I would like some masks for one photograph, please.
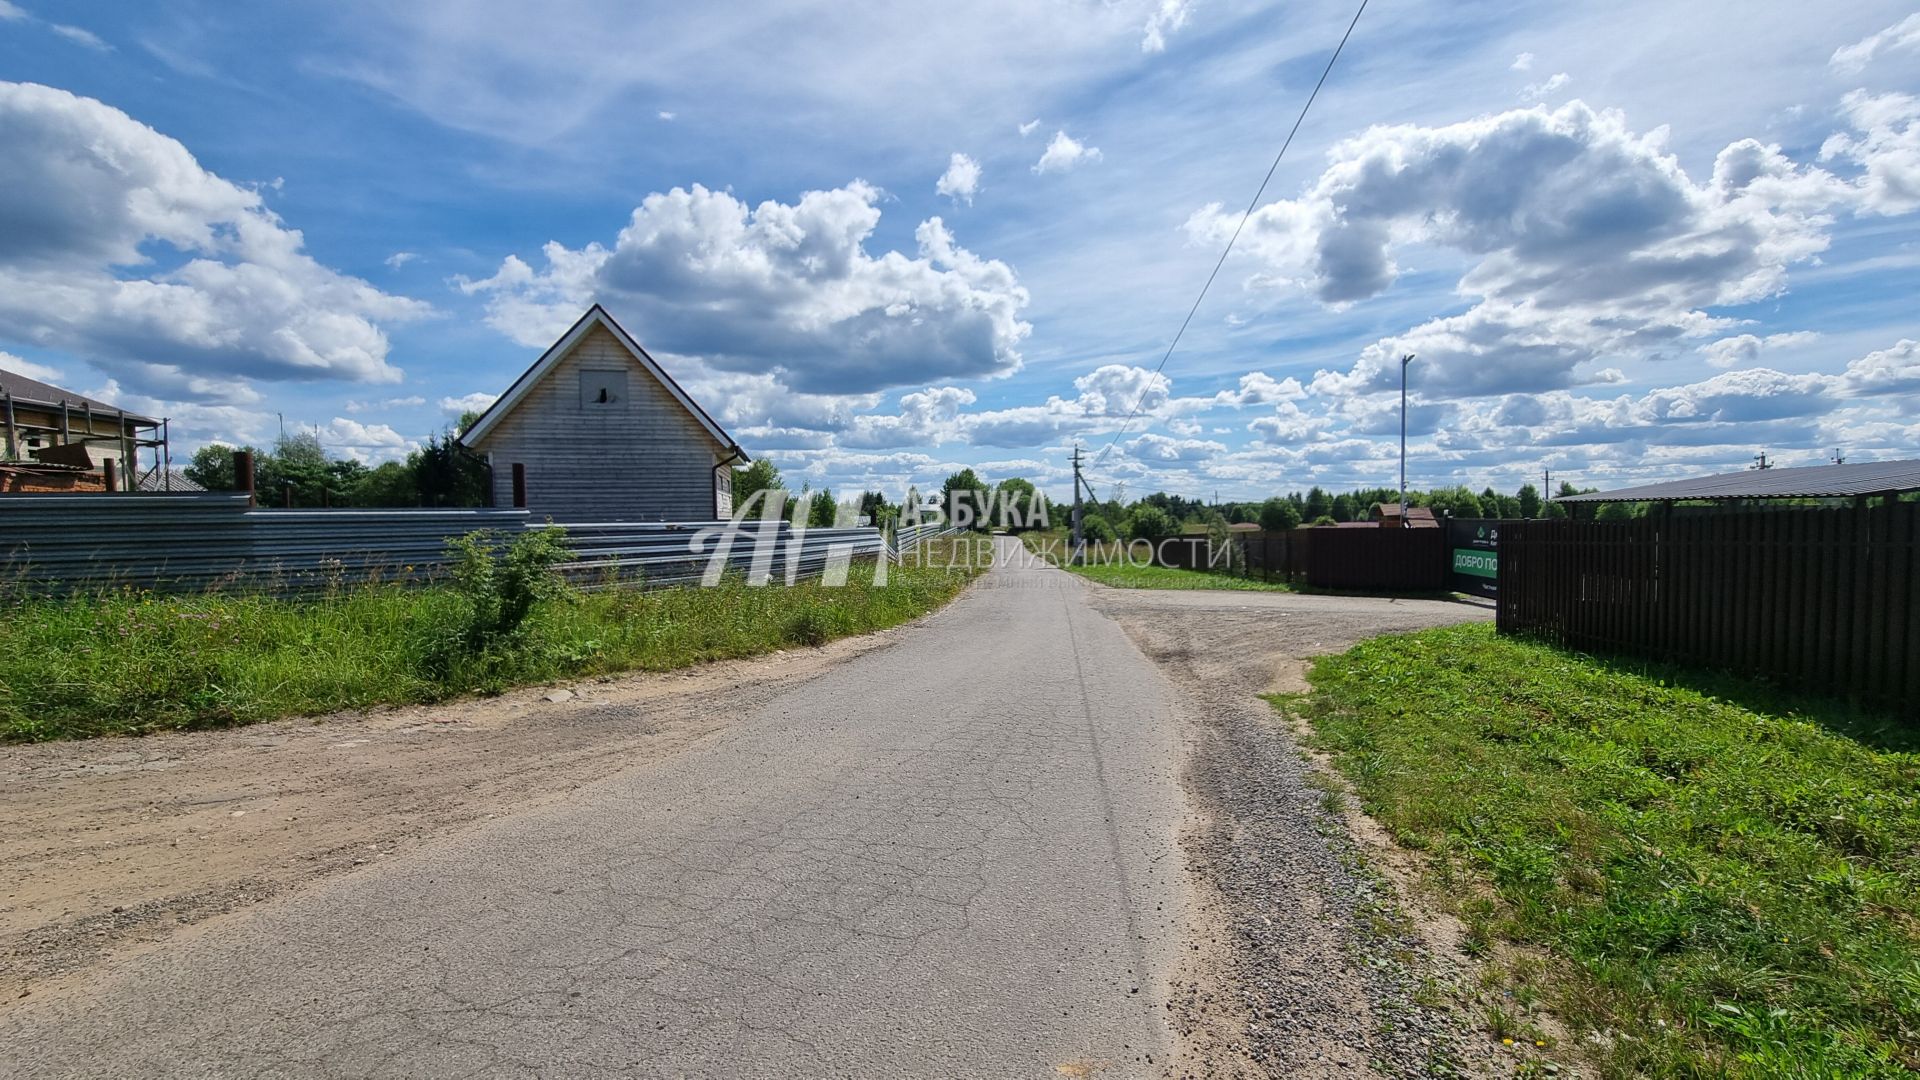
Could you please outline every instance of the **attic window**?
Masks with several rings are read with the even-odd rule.
[[[580,373],[580,405],[583,410],[589,410],[623,406],[627,398],[627,372],[623,370],[585,370]]]

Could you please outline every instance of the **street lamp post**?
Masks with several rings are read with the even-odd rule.
[[[1415,354],[1408,353],[1401,358],[1401,421],[1400,444],[1400,521],[1403,528],[1408,525],[1408,502],[1406,490],[1406,442],[1407,420],[1407,368],[1415,358]]]

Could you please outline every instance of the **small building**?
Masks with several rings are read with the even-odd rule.
[[[718,520],[732,516],[732,467],[750,462],[748,455],[600,305],[596,304],[459,436],[459,442],[491,464],[494,506],[514,506],[516,466],[524,479],[525,506],[536,516],[563,522]]]
[[[0,464],[7,476],[3,490],[22,491],[137,490],[142,487],[139,462],[141,450],[151,450],[155,475],[166,477],[166,421],[125,411],[114,405],[10,371],[0,370],[0,424],[4,424],[4,445],[0,447]]]
[[[1380,527],[1393,528],[1402,527],[1399,503],[1375,503],[1370,513],[1370,522]],[[1440,524],[1429,507],[1408,507],[1404,528],[1438,528]]]

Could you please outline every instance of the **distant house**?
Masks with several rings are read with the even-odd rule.
[[[603,308],[596,303],[458,438],[461,444],[486,458],[492,466],[494,505],[514,506],[514,466],[522,467],[527,509],[558,521],[695,521],[727,518],[732,512],[731,468],[751,460],[739,446]]]
[[[122,410],[117,406],[10,371],[0,370],[0,423],[3,427],[4,445],[0,447],[0,490],[18,491],[107,490],[109,474],[114,490],[131,491],[145,486],[139,476],[140,451],[152,450],[155,476],[167,476],[161,469],[166,447],[165,421]]]
[[[1399,503],[1375,503],[1370,514],[1371,522],[1382,527],[1392,528],[1401,526]],[[1429,507],[1409,507],[1405,527],[1410,528],[1438,528],[1440,524]]]

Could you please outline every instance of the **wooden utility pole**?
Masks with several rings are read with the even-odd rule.
[[[1082,461],[1082,450],[1076,445],[1072,452],[1073,488],[1073,506],[1071,519],[1072,535],[1072,549],[1069,560],[1076,563],[1082,560],[1084,543],[1082,525],[1083,514],[1081,469]]]

